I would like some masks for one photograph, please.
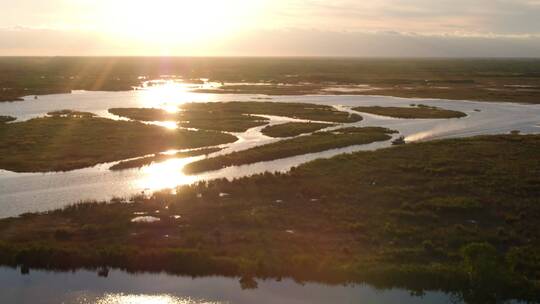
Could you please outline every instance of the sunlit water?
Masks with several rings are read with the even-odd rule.
[[[281,281],[269,280],[259,280],[257,289],[242,290],[238,278],[215,277],[195,278],[158,274],[131,274],[111,269],[107,278],[99,277],[95,272],[83,271],[72,273],[58,273],[32,270],[29,275],[21,275],[16,269],[0,268],[0,303],[36,304],[55,304],[59,303],[70,304],[208,304],[212,303],[221,304],[320,304],[325,303],[340,304],[351,303],[374,304],[414,304],[449,304],[455,297],[439,292],[428,292],[421,296],[414,296],[408,291],[399,289],[381,290],[365,285],[331,286],[313,283],[300,284],[286,278]]]
[[[187,163],[206,157],[202,156],[183,159],[173,159],[142,168],[113,172],[108,169],[116,163],[101,164],[94,167],[60,173],[16,173],[0,170],[0,217],[14,216],[26,212],[43,211],[57,208],[83,200],[105,200],[116,196],[123,197],[141,193],[145,193],[214,178],[234,178],[269,171],[288,171],[291,167],[322,157],[330,157],[338,154],[363,150],[371,150],[391,146],[389,141],[302,155],[273,161],[228,168],[195,176],[185,176],[181,170]],[[519,130],[523,133],[536,133],[540,131],[540,106],[509,103],[498,103],[420,99],[410,99],[374,96],[272,96],[272,102],[305,102],[332,105],[342,110],[351,111],[350,107],[362,105],[403,106],[421,103],[466,112],[467,118],[435,120],[431,119],[411,120],[390,118],[362,113],[364,120],[347,126],[383,126],[398,130],[408,141],[429,140],[441,138],[470,136],[484,134],[508,133],[512,130]],[[0,114],[14,116],[21,120],[41,116],[52,110],[69,109],[92,112],[104,117],[115,119],[121,119],[107,112],[111,107],[157,107],[175,112],[180,104],[189,102],[240,101],[268,101],[257,95],[232,95],[192,93],[191,89],[212,87],[217,84],[194,85],[163,82],[155,86],[124,92],[95,92],[77,91],[73,93],[41,96],[36,100],[30,96],[22,102],[0,103]],[[226,145],[225,149],[210,156],[246,149],[255,146],[276,141],[259,133],[264,126],[251,129],[243,133],[234,133],[239,139],[236,143]],[[271,125],[293,120],[285,117],[268,116]],[[173,121],[158,124],[169,129],[178,127]]]
[[[365,285],[329,286],[314,283],[300,284],[288,279],[258,281],[258,289],[242,290],[237,278],[211,277],[194,279],[163,274],[131,274],[111,269],[108,278],[98,277],[95,272],[57,273],[31,270],[30,275],[22,275],[15,269],[0,268],[0,303],[51,303],[98,304],[149,303],[163,304],[242,303],[377,303],[457,303],[455,297],[439,292],[428,292],[422,297],[413,296],[406,289],[380,290]],[[138,169],[119,171],[108,170],[116,162],[64,173],[16,173],[0,170],[0,217],[12,216],[31,211],[45,211],[86,199],[108,199],[114,196],[125,196],[188,184],[196,181],[221,177],[234,178],[267,171],[287,171],[292,167],[317,158],[328,157],[343,153],[389,147],[390,141],[356,146],[242,166],[225,168],[221,170],[194,176],[185,176],[181,169],[188,163],[206,156],[170,160]],[[274,96],[271,101],[288,102],[306,102],[332,105],[349,112],[352,106],[366,105],[402,106],[421,103],[466,112],[468,117],[460,119],[438,120],[403,120],[363,114],[364,120],[351,126],[383,126],[398,130],[409,141],[488,134],[507,133],[512,130],[519,130],[524,133],[536,133],[540,131],[540,106],[505,103],[495,103],[361,96]],[[40,96],[38,100],[27,98],[24,102],[0,103],[0,115],[11,115],[23,120],[43,115],[51,110],[68,109],[92,112],[107,118],[122,119],[106,112],[111,107],[159,107],[174,112],[180,104],[188,102],[239,101],[262,101],[258,95],[225,95],[189,93],[190,89],[211,87],[216,84],[190,85],[162,83],[154,87],[128,92],[75,92],[71,94]],[[214,155],[243,149],[275,141],[261,134],[261,126],[242,133],[234,133],[240,139]],[[287,122],[289,118],[267,116],[272,124]],[[156,123],[168,129],[178,128],[174,122]]]

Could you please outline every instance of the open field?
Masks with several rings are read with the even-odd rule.
[[[144,79],[159,79],[161,75],[175,75],[192,83],[201,78],[208,78],[212,81],[225,83],[228,87],[215,93],[250,93],[274,95],[291,95],[324,93],[331,94],[387,95],[405,97],[437,98],[488,101],[501,101],[535,103],[540,103],[540,60],[534,59],[373,59],[335,58],[118,58],[111,57],[93,58],[62,57],[50,58],[22,58],[0,58],[0,101],[18,100],[21,96],[71,92],[78,89],[115,91],[122,90],[131,90],[133,86],[139,86]],[[354,86],[351,92],[331,89],[336,86]],[[237,85],[233,83],[262,83],[266,85]],[[358,85],[368,86],[368,91],[363,87],[354,89]],[[293,86],[281,86],[277,84],[288,84]]]
[[[150,165],[150,164],[162,162],[174,158],[184,158],[197,156],[210,154],[222,150],[221,148],[206,148],[202,149],[184,152],[180,152],[171,154],[158,154],[151,156],[139,158],[133,160],[123,161],[108,168],[113,171],[117,171],[127,169],[135,168],[139,168]]]
[[[0,221],[0,264],[67,270],[75,268],[120,267],[130,270],[166,271],[194,275],[216,274],[241,275],[246,278],[291,276],[299,280],[313,280],[325,282],[366,282],[383,287],[405,287],[418,291],[433,289],[455,292],[468,303],[493,303],[506,299],[538,300],[540,289],[537,279],[540,274],[540,235],[537,226],[540,215],[540,157],[540,135],[498,135],[410,144],[371,152],[360,152],[312,162],[301,166],[287,174],[264,174],[232,181],[220,180],[179,188],[177,194],[157,193],[151,198],[133,198],[132,203],[82,204],[43,214],[30,214]],[[160,220],[153,223],[132,222],[136,216],[151,216]]]
[[[160,152],[170,149],[183,149],[217,145],[236,141],[236,137],[224,133],[204,131],[169,130],[156,126],[148,125],[138,122],[118,121],[95,117],[91,113],[68,112],[49,113],[53,116],[6,124],[0,124],[0,155],[0,168],[18,172],[31,172],[64,171],[87,167],[101,163],[108,162]]]
[[[438,119],[461,118],[467,116],[466,114],[462,112],[449,110],[423,105],[417,105],[409,107],[392,107],[370,106],[355,107],[353,110],[360,112],[392,117],[396,118],[415,119]]]
[[[288,137],[292,137],[307,133],[315,132],[316,131],[333,126],[332,124],[318,123],[291,122],[290,122],[288,123],[281,124],[270,126],[268,126],[261,130],[264,135],[277,138]]]
[[[344,128],[326,132],[317,132],[307,136],[302,136],[284,140],[240,151],[201,160],[188,164],[184,168],[185,173],[191,174],[220,169],[227,166],[249,164],[257,162],[266,161],[310,153],[319,152],[327,150],[355,145],[367,144],[379,141],[383,141],[391,139],[391,134],[397,132],[386,128],[376,127],[368,127],[358,128],[353,127],[349,128]]]

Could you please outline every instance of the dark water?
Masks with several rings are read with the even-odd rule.
[[[261,304],[270,303],[337,303],[388,304],[392,303],[409,304],[415,303],[428,304],[459,303],[452,301],[452,296],[439,292],[428,292],[422,296],[414,296],[408,291],[399,289],[379,290],[367,285],[334,286],[312,283],[300,284],[287,278],[281,281],[269,280],[260,280],[256,289],[243,290],[237,278],[214,277],[196,278],[158,274],[132,274],[112,269],[106,278],[89,271],[61,272],[31,271],[29,275],[22,275],[19,270],[8,268],[0,268],[0,303],[41,303],[45,304],[54,303],[81,303],[114,304],[118,303],[173,304],[212,303],[230,303],[234,304],[253,303]]]

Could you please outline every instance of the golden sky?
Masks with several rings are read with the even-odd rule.
[[[47,54],[53,55],[207,55],[256,56],[260,55],[317,56],[378,56],[414,55],[429,56],[533,56],[540,53],[540,0],[336,0],[330,1],[312,0],[147,0],[19,0],[5,3],[0,11],[0,54],[17,55]],[[388,49],[389,45],[403,50]]]

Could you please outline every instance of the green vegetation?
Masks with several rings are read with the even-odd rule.
[[[0,115],[0,124],[14,121],[16,120],[16,118],[11,116]]]
[[[135,120],[146,121],[178,121],[182,127],[209,130],[236,132],[243,132],[250,128],[267,124],[268,119],[263,117],[255,116],[256,115],[270,115],[283,116],[311,120],[335,122],[355,122],[363,119],[358,115],[351,115],[345,112],[339,111],[332,106],[298,103],[258,102],[213,102],[211,103],[190,103],[182,105],[179,112],[175,113],[170,113],[162,109],[144,108],[117,108],[109,109],[110,113]]]
[[[109,169],[113,171],[125,170],[126,169],[139,168],[150,165],[154,163],[158,163],[174,158],[184,158],[210,154],[222,150],[222,148],[208,148],[202,149],[189,151],[185,152],[180,152],[172,154],[157,154],[152,156],[144,157],[126,161],[119,162],[119,163],[112,166]]]
[[[184,109],[177,113],[170,113],[161,109],[135,108],[117,108],[109,109],[110,113],[135,120],[148,121],[178,121],[180,126],[187,128],[193,128],[205,130],[209,130],[235,132],[244,132],[251,128],[267,124],[266,118],[234,112],[223,112],[210,110],[211,107],[205,110],[198,110]]]
[[[374,127],[365,127],[361,128],[351,127],[325,132],[317,132],[307,136],[297,137],[240,151],[205,159],[188,164],[184,168],[184,172],[191,174],[220,169],[227,166],[240,165],[272,160],[299,155],[318,152],[355,145],[367,144],[379,141],[389,140],[391,137],[389,134],[397,132],[386,128]]]
[[[200,78],[208,78],[212,81],[227,83],[224,92],[267,94],[272,95],[325,94],[323,90],[339,85],[368,85],[376,90],[361,90],[349,92],[326,91],[327,94],[389,95],[403,97],[414,97],[538,103],[540,99],[540,60],[536,59],[366,59],[340,58],[160,58],[54,57],[16,58],[0,58],[0,101],[20,100],[21,96],[72,92],[80,89],[109,91],[130,90],[144,79],[156,79],[163,75],[181,75],[184,80],[200,83]],[[231,83],[265,83],[262,85],[238,86]]]
[[[218,180],[179,188],[175,195],[169,191],[155,194],[152,198],[134,197],[129,205],[118,199],[110,203],[92,203],[75,205],[58,211],[0,220],[0,263],[4,265],[69,270],[76,268],[120,267],[132,271],[164,271],[194,275],[240,275],[246,277],[292,277],[298,280],[313,280],[331,283],[366,282],[379,287],[405,287],[420,293],[425,290],[440,290],[454,293],[467,303],[499,303],[510,298],[534,301],[540,299],[540,232],[537,228],[540,217],[540,135],[499,135],[416,143],[370,152],[359,152],[311,162],[284,174],[264,174],[232,181]],[[159,222],[148,224],[130,222],[140,212],[160,218]]]
[[[438,119],[459,118],[467,116],[466,114],[462,112],[444,109],[439,108],[430,106],[422,105],[418,105],[414,107],[392,107],[370,106],[362,106],[353,108],[355,111],[379,115],[393,117],[397,118],[414,119]]]
[[[307,133],[315,132],[316,131],[333,126],[332,124],[316,123],[292,122],[287,123],[269,126],[266,127],[261,131],[264,135],[277,138],[286,137],[292,137]]]
[[[273,96],[286,95],[298,95],[317,94],[321,92],[324,86],[320,85],[306,84],[291,85],[265,84],[260,85],[246,84],[239,85],[224,85],[217,89],[197,89],[193,92],[203,93],[226,94],[261,94]]]
[[[346,112],[338,111],[332,106],[303,103],[257,102],[216,102],[214,103],[192,103],[181,106],[183,110],[190,111],[198,111],[224,113],[234,113],[253,114],[281,116],[308,120],[323,121],[341,123],[350,123],[359,121],[363,118],[359,115],[352,115]]]
[[[63,171],[86,167],[101,163],[136,157],[171,149],[184,149],[218,145],[232,142],[236,140],[234,136],[217,132],[177,130],[167,130],[161,127],[145,124],[138,122],[118,121],[94,117],[89,113],[62,111],[50,113],[51,117],[37,118],[26,121],[7,124],[0,124],[0,155],[0,168],[18,172],[32,172]]]

